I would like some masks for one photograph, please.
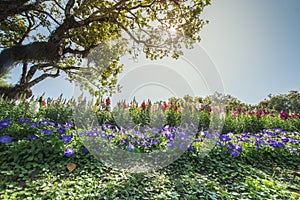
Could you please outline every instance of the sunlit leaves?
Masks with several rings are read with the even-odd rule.
[[[13,47],[17,45],[25,45],[33,41],[41,41],[54,43],[62,49],[63,54],[58,61],[60,66],[53,66],[54,69],[62,68],[67,75],[69,80],[75,80],[82,83],[85,89],[91,84],[94,86],[87,89],[94,94],[96,89],[102,88],[98,93],[106,92],[111,93],[116,87],[117,74],[121,72],[122,66],[118,63],[121,56],[128,52],[133,52],[134,45],[138,45],[148,59],[158,59],[168,56],[177,58],[182,54],[181,49],[183,47],[191,48],[192,44],[200,40],[200,31],[206,23],[201,17],[203,10],[211,2],[208,0],[179,0],[171,1],[149,0],[129,1],[121,0],[116,1],[106,0],[107,1],[99,0],[90,1],[82,0],[50,0],[50,1],[38,1],[35,6],[13,16],[9,16],[0,26],[0,41],[2,46],[6,48]],[[94,76],[89,78],[90,83],[87,83],[81,72],[87,70],[82,65],[84,58],[95,48],[99,45],[107,44],[122,37],[127,41],[127,45],[122,46],[121,51],[115,51],[115,55],[106,55],[94,64],[93,68],[87,69],[93,72]],[[175,30],[173,34],[169,30]]]

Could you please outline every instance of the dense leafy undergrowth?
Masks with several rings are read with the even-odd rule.
[[[226,150],[219,148],[214,148],[207,156],[200,159],[195,152],[188,151],[178,160],[166,168],[154,172],[133,174],[114,170],[103,165],[90,154],[79,153],[69,158],[50,152],[43,146],[38,147],[31,143],[18,145],[24,145],[23,150],[12,152],[14,148],[8,146],[4,152],[2,147],[1,152],[0,195],[2,199],[300,199],[299,187],[300,183],[299,177],[293,175],[292,171],[299,170],[300,159],[298,155],[294,155],[278,149],[273,151],[263,150],[259,152],[250,147],[245,153],[238,157],[229,156]],[[74,163],[78,167],[71,173],[66,167],[68,163]]]
[[[56,106],[41,107],[40,111],[33,114],[29,107],[1,102],[0,137],[0,199],[292,199],[300,199],[300,180],[299,176],[300,166],[299,145],[300,135],[298,130],[292,131],[294,124],[300,124],[298,116],[289,120],[267,116],[270,122],[278,122],[281,128],[289,127],[288,132],[278,128],[274,130],[274,123],[264,123],[270,125],[268,129],[250,132],[236,132],[219,135],[214,148],[205,156],[201,156],[201,139],[207,132],[200,132],[192,143],[186,144],[187,149],[181,157],[170,165],[162,169],[145,173],[130,173],[105,166],[89,153],[82,143],[81,134],[71,123],[71,108],[62,104],[56,104]],[[162,148],[175,137],[183,138],[172,132],[165,136],[162,131],[150,138],[145,138],[139,142],[134,133],[118,136],[107,124],[105,129],[99,131],[100,137],[110,138],[113,144],[118,138],[122,142],[121,148],[132,153]],[[247,116],[243,115],[239,117],[226,118],[238,125],[237,121]],[[250,118],[257,121],[257,117]]]

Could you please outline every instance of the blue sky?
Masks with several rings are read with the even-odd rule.
[[[201,34],[202,38],[200,45],[206,52],[215,65],[218,70],[224,86],[225,93],[230,94],[247,103],[255,104],[267,97],[268,94],[281,94],[286,93],[290,90],[300,90],[300,23],[296,20],[300,19],[300,0],[288,0],[284,1],[274,0],[212,0],[212,5],[205,10],[203,14],[204,18],[210,20],[209,24],[205,26]],[[65,82],[63,78],[46,80],[33,88],[34,95],[41,95],[45,90],[46,96],[57,98],[62,92],[66,98],[73,95],[73,86]],[[19,69],[15,69],[13,75],[13,80],[17,80]]]
[[[202,33],[202,40],[201,44],[207,52],[218,68],[224,83],[225,92],[232,95],[245,102],[254,104],[265,98],[269,93],[276,94],[286,93],[290,90],[300,90],[300,25],[299,21],[300,17],[300,1],[296,0],[288,0],[284,1],[274,0],[224,0],[222,1],[212,0],[212,6],[205,11],[204,15],[210,21],[209,25],[205,27]]]

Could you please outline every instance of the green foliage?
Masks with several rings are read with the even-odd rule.
[[[284,111],[287,112],[300,112],[300,95],[298,91],[292,91],[294,90],[290,91],[286,94],[275,95],[275,96],[270,94],[267,99],[261,102],[257,105],[257,108],[264,108],[270,110],[272,110],[278,112]]]
[[[110,95],[118,89],[116,84],[117,76],[123,69],[119,62],[121,56],[127,52],[136,57],[136,52],[141,51],[150,59],[157,59],[167,56],[178,58],[182,53],[180,49],[184,46],[190,49],[196,41],[200,41],[200,33],[204,25],[208,23],[201,15],[205,7],[210,6],[210,0],[172,1],[145,0],[139,1],[125,0],[112,1],[108,0],[102,1],[69,0],[65,1],[58,0],[40,1],[33,2],[26,0],[17,3],[8,1],[1,4],[0,15],[0,48],[5,48],[0,54],[0,67],[5,68],[13,63],[23,62],[23,72],[20,84],[25,88],[29,88],[48,77],[58,77],[62,71],[66,73],[69,81],[75,81],[92,95],[99,96]],[[37,71],[43,72],[38,80],[33,78]],[[88,56],[88,66],[85,66],[84,59]],[[171,34],[170,29],[176,32]]]
[[[0,77],[0,87],[7,87],[11,85],[8,83],[7,82],[8,77],[9,79],[9,75],[7,74],[5,75]]]

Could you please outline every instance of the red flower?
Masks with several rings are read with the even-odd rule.
[[[242,110],[242,108],[240,106],[238,109],[238,113],[241,114]]]
[[[256,112],[256,116],[257,118],[261,118],[261,112]]]
[[[145,110],[146,108],[147,107],[145,102],[143,101],[141,105],[142,109]]]
[[[45,108],[47,106],[47,102],[46,101],[42,101],[42,104]]]
[[[284,120],[288,119],[288,113],[286,112],[280,112],[280,119]]]
[[[110,98],[108,97],[106,100],[106,105],[109,106],[110,106],[111,102]]]

